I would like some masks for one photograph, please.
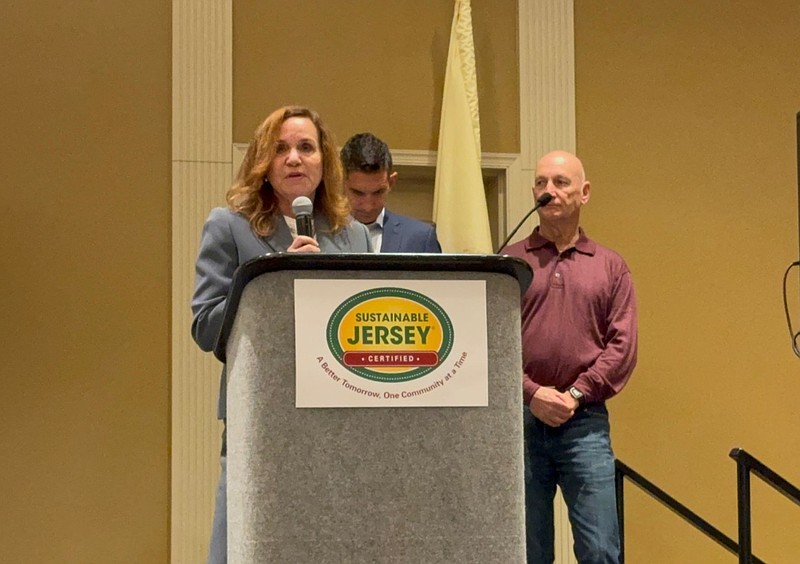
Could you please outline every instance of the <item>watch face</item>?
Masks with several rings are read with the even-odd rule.
[[[582,392],[576,388],[572,387],[569,390],[569,392],[572,396],[574,398],[577,400],[581,400],[584,396]]]

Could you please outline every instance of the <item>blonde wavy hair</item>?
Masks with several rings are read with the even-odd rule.
[[[271,113],[257,128],[233,184],[226,193],[226,200],[229,208],[247,218],[253,231],[260,236],[268,236],[274,232],[277,220],[281,214],[275,192],[267,178],[273,160],[276,156],[281,127],[286,120],[293,117],[304,117],[312,121],[318,133],[318,141],[322,155],[323,171],[321,181],[315,192],[314,209],[325,214],[333,233],[340,231],[350,222],[350,205],[344,192],[342,166],[333,136],[315,111],[301,106],[284,106]]]

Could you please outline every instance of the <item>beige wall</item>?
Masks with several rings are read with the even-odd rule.
[[[401,2],[385,0],[356,0],[344,2],[295,1],[289,13],[284,12],[284,3],[276,1],[236,0],[234,6],[233,138],[237,142],[249,142],[257,125],[274,109],[286,103],[301,103],[317,110],[336,135],[339,144],[359,131],[372,131],[395,149],[436,150],[444,75],[454,4],[451,0],[408,0]],[[472,2],[472,16],[481,117],[482,143],[484,152],[519,152],[519,89],[516,30],[517,0],[495,0],[491,2]]]
[[[634,273],[640,304],[640,364],[627,390],[612,403],[612,425],[616,454],[735,539],[736,535],[736,469],[727,452],[742,446],[796,484],[800,484],[800,441],[797,397],[800,392],[800,362],[790,350],[781,296],[782,272],[798,253],[795,114],[800,108],[800,70],[798,63],[799,4],[793,0],[727,3],[707,1],[647,2],[629,0],[613,2],[577,1],[575,15],[578,146],[594,188],[592,202],[584,212],[588,233],[622,252]],[[734,558],[627,485],[628,560],[632,562],[731,562]],[[796,562],[800,547],[797,535],[789,534],[800,522],[796,505],[755,483],[753,550],[767,562]],[[793,276],[792,295],[797,304],[797,275]]]
[[[0,56],[3,78],[0,82],[2,205],[0,268],[2,275],[2,361],[0,497],[0,561],[50,563],[166,562],[168,557],[169,431],[170,2],[90,2],[5,2],[0,20]]]
[[[3,447],[0,555],[14,562],[166,562],[169,536],[170,2],[100,3],[31,3],[4,8],[0,31],[4,77],[1,86],[3,207],[1,267],[3,274]],[[735,537],[735,467],[726,455],[733,446],[745,447],[794,482],[800,484],[800,441],[797,437],[798,360],[789,351],[780,295],[782,269],[797,256],[794,114],[799,108],[800,80],[795,61],[800,14],[793,0],[737,4],[722,10],[710,2],[576,2],[576,28],[578,144],[596,191],[584,221],[590,234],[624,253],[635,275],[641,307],[641,361],[629,388],[612,405],[616,454]],[[234,140],[246,142],[265,113],[289,100],[318,108],[342,141],[357,130],[372,129],[398,149],[435,149],[445,56],[452,12],[451,1],[379,4],[300,2],[293,7],[304,28],[274,17],[280,4],[239,0],[234,3]],[[485,152],[519,151],[516,2],[472,2]],[[632,562],[730,562],[732,558],[628,485],[628,559]],[[786,562],[798,553],[796,506],[755,484],[754,549],[765,561]],[[360,72],[377,66],[377,76]]]

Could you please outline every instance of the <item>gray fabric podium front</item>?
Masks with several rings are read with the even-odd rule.
[[[531,269],[522,261],[509,257],[473,255],[304,255],[280,253],[253,260],[237,270],[215,353],[227,365],[227,439],[228,547],[230,563],[522,563],[525,558],[520,322],[520,297],[531,281]],[[489,407],[295,409],[294,279],[486,280],[486,304],[464,303],[464,307],[487,308],[489,386]]]

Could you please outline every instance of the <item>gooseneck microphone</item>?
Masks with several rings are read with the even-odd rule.
[[[545,192],[537,199],[535,205],[522,219],[503,242],[497,249],[496,254],[499,254],[502,249],[503,249],[526,220],[538,209],[545,206],[553,199],[553,195],[549,192]]]
[[[296,226],[298,235],[304,235],[312,238],[314,234],[312,219],[313,205],[310,199],[304,196],[299,196],[292,202],[292,210],[295,216],[296,222]]]

